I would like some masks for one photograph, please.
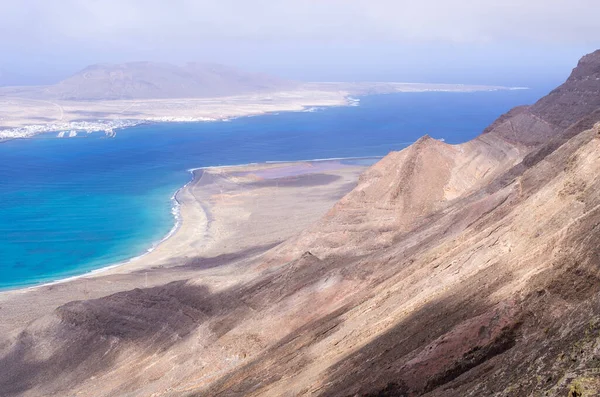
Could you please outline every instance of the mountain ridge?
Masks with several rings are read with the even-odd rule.
[[[520,144],[530,147],[538,146],[564,131],[570,126],[594,111],[600,108],[600,98],[598,94],[600,90],[600,49],[583,57],[565,82],[532,105],[528,106],[520,106],[512,109],[497,120],[484,130],[484,134],[493,133],[514,144]]]

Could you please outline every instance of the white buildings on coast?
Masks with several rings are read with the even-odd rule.
[[[58,131],[57,137],[75,137],[80,132],[92,133],[93,132],[105,132],[107,136],[116,136],[115,129],[129,127],[139,124],[142,121],[132,120],[108,120],[104,121],[77,121],[65,123],[54,123],[42,125],[31,125],[22,127],[0,130],[0,140],[6,139],[27,138],[37,134]]]

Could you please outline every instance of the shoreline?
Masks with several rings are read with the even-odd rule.
[[[463,93],[506,91],[528,89],[527,87],[515,87],[455,84],[401,83],[379,83],[305,83],[302,88],[290,91],[280,91],[224,97],[204,98],[180,98],[125,100],[101,100],[90,102],[56,100],[52,102],[46,101],[42,103],[28,98],[7,96],[0,96],[0,103],[9,99],[15,103],[5,109],[0,109],[0,119],[6,119],[6,124],[0,127],[0,144],[13,139],[27,139],[43,133],[74,131],[78,133],[104,132],[108,136],[114,136],[116,130],[148,123],[183,123],[228,121],[238,118],[274,114],[281,112],[312,112],[331,107],[346,107],[359,106],[362,96],[405,93],[428,93],[432,92]],[[49,112],[55,112],[57,107],[61,110],[60,117],[49,117]],[[49,120],[42,124],[34,122],[41,118]],[[88,117],[95,113],[99,117]],[[52,110],[47,109],[50,103]],[[33,101],[37,106],[31,106]]]
[[[345,104],[335,105],[316,106],[314,107],[308,106],[300,110],[283,110],[267,111],[259,113],[219,118],[192,118],[187,120],[177,119],[131,119],[121,120],[125,123],[110,124],[117,121],[109,119],[89,120],[81,121],[81,123],[97,124],[96,127],[77,128],[77,122],[72,122],[57,129],[54,124],[49,126],[41,125],[29,125],[22,127],[12,128],[8,128],[4,131],[14,132],[30,128],[34,129],[36,132],[28,133],[24,133],[27,135],[4,138],[0,136],[0,144],[15,140],[22,140],[31,139],[44,134],[58,134],[53,138],[62,139],[76,138],[80,134],[105,133],[106,137],[116,137],[116,131],[146,125],[163,124],[187,124],[211,122],[228,122],[240,118],[261,116],[283,112],[314,112],[319,109],[334,107],[353,106],[359,106],[357,98],[355,102],[349,102]],[[71,136],[64,134],[69,130],[76,131],[77,135]],[[107,124],[105,129],[101,124]]]
[[[26,285],[14,287],[0,288],[0,293],[5,292],[24,290],[33,290],[38,288],[60,284],[89,276],[93,276],[128,264],[134,261],[146,256],[155,250],[163,243],[175,235],[181,226],[182,221],[180,211],[181,204],[176,197],[181,191],[195,181],[194,171],[191,171],[192,177],[189,181],[178,189],[170,198],[173,203],[171,210],[172,215],[175,222],[171,229],[159,240],[152,243],[151,247],[145,250],[142,254],[134,256],[126,260],[97,268],[98,269],[89,270],[84,273],[37,284],[33,285]]]
[[[105,266],[66,277],[58,276],[36,285],[25,285],[3,289],[0,293],[0,331],[5,336],[15,335],[34,320],[52,312],[68,302],[96,299],[127,291],[158,287],[176,282],[193,286],[202,285],[216,293],[252,279],[263,270],[259,267],[273,248],[302,232],[320,219],[344,196],[355,187],[360,176],[369,166],[364,162],[350,163],[332,162],[290,162],[286,164],[262,164],[250,166],[207,170],[199,183],[200,173],[196,171],[195,178],[177,193],[176,198],[180,205],[181,222],[171,236],[140,257],[109,262]],[[172,192],[165,192],[166,198],[171,197]]]
[[[291,165],[307,163],[317,163],[359,160],[377,160],[383,158],[383,156],[364,156],[360,157],[342,157],[318,159],[295,160],[285,161],[269,161],[250,163],[210,166],[199,167],[186,170],[192,175],[191,179],[173,193],[171,197],[173,204],[171,211],[174,221],[173,227],[160,239],[152,243],[150,247],[140,254],[119,262],[113,263],[75,275],[31,285],[25,284],[12,287],[0,288],[0,293],[15,292],[23,292],[35,290],[42,288],[66,283],[87,277],[94,277],[118,268],[125,266],[143,258],[152,253],[165,243],[175,236],[182,226],[183,221],[181,211],[182,204],[178,197],[187,188],[195,182],[199,182],[204,175],[204,171],[198,176],[195,172],[205,170],[213,170],[235,168],[262,167]],[[206,209],[202,208],[207,216]]]
[[[115,137],[116,131],[137,126],[165,123],[193,123],[216,122],[228,122],[239,118],[260,116],[285,112],[314,112],[321,109],[336,107],[346,107],[359,106],[360,100],[358,95],[354,96],[348,93],[340,93],[340,97],[330,103],[305,103],[297,104],[294,109],[286,108],[284,103],[274,106],[282,106],[278,109],[256,109],[249,111],[238,111],[239,114],[206,116],[148,116],[144,118],[112,118],[108,117],[96,119],[83,119],[66,121],[61,124],[56,123],[38,124],[27,124],[16,127],[5,127],[0,129],[0,144],[13,140],[34,138],[39,135],[55,133],[64,134],[69,130],[87,134],[103,132],[109,137]],[[72,138],[77,136],[63,135],[55,138]],[[16,135],[2,136],[7,133]]]
[[[195,181],[195,176],[192,170],[187,171],[191,171],[192,177],[189,181],[175,191],[170,200],[174,203],[171,209],[171,213],[175,222],[171,229],[160,239],[152,243],[150,248],[146,249],[143,253],[132,257],[126,260],[100,267],[96,269],[90,270],[83,273],[33,285],[24,285],[12,287],[0,288],[0,293],[23,290],[32,290],[40,288],[64,283],[82,278],[88,276],[93,276],[128,264],[149,254],[159,247],[163,243],[175,235],[182,223],[180,211],[181,204],[176,197],[181,191]]]
[[[339,157],[327,158],[311,159],[289,160],[271,160],[260,162],[255,162],[249,163],[208,166],[201,167],[191,168],[186,171],[193,172],[198,170],[226,168],[243,167],[266,165],[288,164],[299,163],[328,162],[329,161],[358,160],[381,159],[385,156],[355,156],[351,157]],[[401,143],[404,144],[411,144],[415,142],[410,142],[408,143]]]

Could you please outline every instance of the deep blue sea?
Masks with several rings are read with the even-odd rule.
[[[83,134],[77,138],[57,139],[55,133],[41,135],[31,139],[13,140],[0,144],[0,289],[40,283],[80,274],[140,255],[167,234],[174,225],[171,197],[175,191],[190,179],[189,168],[267,161],[349,157],[382,156],[393,150],[399,150],[426,134],[450,143],[459,143],[472,139],[497,117],[515,105],[531,103],[546,93],[527,90],[470,93],[406,93],[361,97],[360,106],[330,108],[316,111],[273,114],[219,122],[150,124],[119,130],[115,138],[107,138],[103,133]]]

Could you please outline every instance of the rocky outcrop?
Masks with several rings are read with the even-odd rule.
[[[592,112],[600,108],[600,50],[587,55],[582,58],[565,83],[555,89],[546,96],[534,104],[530,109],[532,114],[548,122],[554,126],[563,130]]]
[[[559,135],[573,124],[600,108],[600,50],[583,57],[564,84],[558,87],[531,106],[524,106],[513,109],[501,117],[483,132],[495,134],[512,143],[532,147],[542,144]]]

